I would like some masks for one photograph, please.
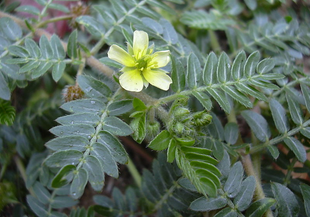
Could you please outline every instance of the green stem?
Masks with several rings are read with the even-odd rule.
[[[19,170],[20,173],[22,178],[26,184],[27,177],[25,168],[20,158],[19,156],[18,158],[17,154],[14,158],[14,160],[18,170]],[[32,196],[35,196],[35,194],[31,186],[28,190]]]
[[[40,28],[44,26],[49,23],[57,22],[59,21],[68,20],[72,19],[72,15],[66,15],[64,16],[63,16],[52,18],[49,19],[41,22],[37,24],[36,28]]]
[[[210,39],[211,43],[211,47],[213,51],[217,54],[219,54],[221,50],[221,47],[219,43],[218,38],[215,33],[214,31],[209,29],[208,32]]]
[[[133,178],[137,186],[138,186],[140,189],[142,180],[141,176],[138,171],[131,159],[129,158],[128,162],[127,167]]]

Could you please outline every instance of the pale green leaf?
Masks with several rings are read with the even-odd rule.
[[[89,182],[94,190],[97,191],[101,191],[104,185],[104,172],[101,164],[97,157],[89,155],[85,159],[85,163],[84,161],[83,167],[88,173],[88,178]]]
[[[231,107],[231,106],[228,100],[227,99],[226,95],[224,94],[222,90],[211,89],[209,88],[208,87],[207,91],[219,104],[226,113],[230,113]]]
[[[64,150],[66,151],[62,151],[56,152],[46,158],[44,162],[45,165],[52,168],[60,168],[66,165],[70,165],[69,164],[73,165],[77,165],[80,161],[79,161],[82,156],[83,156],[82,152],[75,150]]]
[[[104,119],[104,121],[102,129],[103,130],[110,132],[112,134],[119,136],[127,136],[133,133],[133,132],[129,126],[124,122],[118,118],[116,117],[108,117]]]
[[[51,140],[46,143],[45,146],[54,151],[67,150],[71,149],[72,150],[77,150],[82,152],[86,150],[86,146],[88,145],[89,141],[85,137],[79,136],[66,136],[64,137],[58,137]]]
[[[251,203],[253,195],[254,195],[255,185],[256,182],[254,176],[249,176],[243,181],[239,192],[234,199],[234,201],[233,201],[235,205],[239,211],[243,211],[246,210]]]
[[[243,94],[233,87],[231,86],[222,86],[221,88],[223,91],[229,95],[238,102],[245,106],[245,107],[252,108],[253,106],[252,102]]]
[[[54,80],[54,81],[58,82],[59,80],[62,76],[64,72],[66,65],[66,63],[64,62],[58,62],[60,63],[54,64],[52,71],[52,76]]]
[[[38,216],[43,217],[48,217],[49,215],[47,209],[47,207],[43,206],[45,205],[41,203],[38,199],[31,195],[27,195],[26,199],[28,204],[33,212]]]
[[[77,81],[82,90],[89,96],[92,97],[108,97],[111,93],[111,91],[108,86],[103,83],[103,82],[96,79],[90,76],[84,75],[79,75],[77,79]]]
[[[235,144],[238,138],[239,134],[239,129],[237,124],[232,122],[230,122],[225,125],[225,134],[224,132],[225,140],[226,142],[233,145],[234,144]]]
[[[238,81],[243,77],[243,73],[245,61],[246,59],[246,55],[244,51],[240,51],[233,62],[231,69],[231,73],[234,80]]]
[[[100,117],[98,115],[91,113],[80,113],[76,114],[73,114],[60,117],[56,119],[57,122],[63,125],[78,124],[86,124],[94,126],[97,126],[100,121]]]
[[[286,94],[286,97],[288,104],[291,117],[294,123],[300,125],[303,123],[303,119],[302,112],[300,106],[292,96],[288,94]]]
[[[192,93],[199,101],[204,107],[207,111],[210,111],[212,107],[212,102],[209,96],[202,92],[193,91]]]
[[[9,39],[13,41],[17,41],[17,40],[21,39],[22,35],[22,30],[18,24],[16,23],[11,19],[7,17],[2,17],[0,20],[0,29],[3,34]]]
[[[77,38],[77,30],[74,30],[70,35],[68,41],[67,50],[68,56],[72,59],[76,59],[78,57]]]
[[[227,205],[227,201],[225,198],[221,197],[213,198],[209,198],[209,199],[203,196],[197,199],[191,203],[190,208],[191,210],[198,211],[206,212],[207,211],[214,210],[222,208]]]
[[[247,77],[250,77],[255,74],[255,70],[260,58],[260,54],[257,50],[256,52],[253,52],[247,59],[244,66],[244,72]]]
[[[40,203],[41,202],[44,204],[48,204],[51,198],[51,195],[49,191],[39,182],[35,182],[34,186],[33,184],[33,189],[36,196],[36,197],[40,199]]]
[[[132,110],[133,108],[132,100],[122,100],[111,103],[108,107],[109,113],[109,115],[114,116],[116,116],[124,114]]]
[[[175,92],[180,92],[184,89],[185,85],[185,70],[180,60],[176,58],[176,57],[172,55],[171,59],[172,63],[172,67],[171,76],[173,82],[171,85],[172,90]]]
[[[53,51],[54,58],[59,60],[63,60],[65,58],[66,54],[62,44],[61,41],[58,36],[54,34],[55,35],[52,35],[50,42],[51,47]]]
[[[85,187],[87,183],[88,179],[88,175],[87,171],[83,168],[79,168],[81,169],[77,170],[72,182],[70,186],[70,196],[75,199],[77,199],[81,197],[83,195]]]
[[[289,149],[293,151],[297,158],[300,162],[305,162],[307,158],[307,154],[305,149],[303,145],[300,141],[293,137],[288,137],[284,139],[285,144],[289,147]]]
[[[241,162],[236,162],[232,167],[230,171],[226,183],[225,181],[224,190],[227,193],[228,197],[233,198],[239,193],[241,187],[241,183],[243,178],[243,168]]]
[[[58,196],[54,197],[50,205],[52,208],[56,209],[60,209],[72,207],[78,204],[79,201],[67,196]]]
[[[201,79],[201,69],[199,60],[195,54],[193,53],[191,53],[188,58],[187,63],[187,67],[186,82],[189,88],[194,89],[198,87],[199,80]]]
[[[95,130],[93,126],[85,124],[72,124],[74,125],[70,125],[56,126],[50,129],[50,132],[57,136],[61,137],[73,135],[85,137],[85,138],[90,139],[95,132]]]
[[[301,184],[300,187],[301,191],[304,201],[304,205],[306,214],[309,216],[310,216],[310,186],[305,184]]]
[[[105,108],[105,104],[98,100],[94,99],[79,99],[81,100],[76,100],[65,103],[61,106],[61,108],[69,112],[76,113],[93,113],[99,115],[101,111],[103,111]]]
[[[150,148],[154,150],[160,151],[165,149],[169,147],[168,146],[172,137],[168,131],[166,130],[164,130],[160,133],[149,143],[148,148]]]
[[[15,9],[16,11],[23,12],[31,14],[39,16],[38,15],[40,14],[40,10],[37,8],[31,5],[22,5]]]
[[[0,72],[0,98],[4,99],[5,100],[10,100],[11,92],[9,88],[8,83],[7,83],[5,78],[1,71]]]
[[[216,72],[217,66],[217,57],[214,52],[211,52],[208,56],[203,71],[203,80],[206,85],[210,85],[216,82],[217,80]]]
[[[224,83],[230,79],[229,74],[230,76],[230,60],[228,56],[225,52],[222,52],[218,60],[217,71],[217,77],[219,81],[219,82]]]
[[[25,47],[29,53],[31,57],[36,58],[37,58],[37,59],[41,57],[41,52],[39,47],[36,42],[29,38],[26,38],[25,41]]]

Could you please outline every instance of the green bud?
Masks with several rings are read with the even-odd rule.
[[[152,140],[155,136],[159,134],[160,130],[160,123],[158,121],[154,121],[154,122],[147,123],[147,139]]]
[[[176,122],[175,126],[174,127],[174,131],[178,134],[182,134],[183,133],[185,129],[185,125],[179,122]]]
[[[190,113],[189,109],[188,109],[184,107],[181,107],[176,109],[174,114],[175,118],[179,119],[185,117],[183,116],[187,116],[189,113],[190,115]]]
[[[203,111],[201,112],[197,112],[193,114],[192,124],[195,126],[204,126],[210,124],[212,120],[212,116],[209,114],[205,112],[207,111]]]

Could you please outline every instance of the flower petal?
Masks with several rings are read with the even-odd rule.
[[[112,45],[109,50],[108,53],[108,57],[113,60],[114,60],[126,66],[131,67],[135,66],[135,61],[133,57],[128,54],[125,50],[120,47],[116,45]]]
[[[146,32],[142,31],[136,31],[138,30],[134,31],[133,40],[133,50],[136,60],[140,59],[142,57],[147,53],[149,42],[148,34]]]
[[[168,50],[164,50],[166,51],[159,51],[154,53],[151,57],[151,61],[149,62],[149,66],[152,68],[160,68],[165,66],[169,63],[170,59],[170,51]]]
[[[140,73],[137,69],[132,69],[134,70],[126,70],[119,78],[120,85],[126,90],[128,91],[139,92],[143,89],[143,78]]]
[[[172,83],[172,79],[166,74],[166,71],[158,69],[154,70],[148,70],[144,71],[143,75],[144,77],[149,83],[158,88],[166,91],[168,90],[171,83]]]

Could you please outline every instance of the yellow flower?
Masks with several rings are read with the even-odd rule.
[[[153,46],[149,46],[149,41],[148,34],[143,31],[134,31],[133,40],[133,47],[128,42],[127,46],[128,52],[116,45],[111,46],[108,52],[108,57],[120,63],[125,66],[121,70],[123,73],[119,78],[120,85],[126,90],[129,91],[140,92],[143,88],[143,84],[146,88],[149,83],[156,87],[166,91],[168,90],[170,85],[172,82],[171,78],[165,73],[169,73],[159,68],[166,66],[170,60],[170,50],[160,51],[153,53]]]

